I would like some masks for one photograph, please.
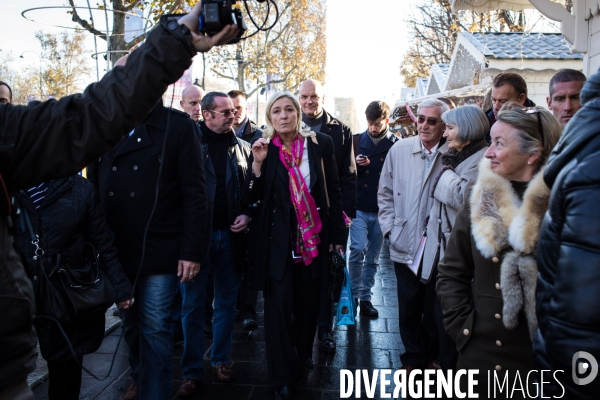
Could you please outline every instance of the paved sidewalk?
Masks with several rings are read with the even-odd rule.
[[[347,368],[351,370],[364,369],[371,371],[376,368],[396,369],[400,367],[400,357],[403,347],[398,331],[396,281],[392,264],[389,259],[386,242],[381,258],[381,265],[377,273],[372,303],[379,311],[379,319],[356,318],[357,326],[337,327],[334,333],[338,350],[332,354],[319,353],[316,340],[313,355],[316,367],[307,371],[306,379],[293,388],[293,399],[310,400],[340,399],[340,369]],[[267,386],[266,350],[264,341],[263,302],[259,297],[258,330],[251,333],[244,332],[241,322],[236,322],[231,358],[236,380],[232,383],[222,383],[216,380],[209,359],[205,356],[204,364],[205,374],[198,394],[187,399],[220,400],[226,399],[271,400],[274,396],[274,388]],[[84,372],[80,399],[116,400],[131,382],[128,367],[126,346],[123,342],[117,355],[111,376],[103,381],[97,381]],[[106,337],[98,352],[84,357],[84,365],[96,374],[106,375],[121,329],[117,329]],[[175,347],[172,389],[173,399],[182,381],[180,362],[183,347]],[[33,389],[36,399],[47,399],[47,381]],[[380,398],[380,389],[378,384],[374,399]],[[206,345],[209,355],[211,341],[207,338]],[[391,393],[394,387],[391,383],[386,392]],[[363,387],[361,391],[363,398],[367,398]]]

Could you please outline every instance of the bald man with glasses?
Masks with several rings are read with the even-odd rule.
[[[389,151],[381,172],[378,191],[379,221],[383,235],[390,239],[390,257],[394,263],[397,285],[399,317],[399,332],[406,351],[400,356],[401,366],[409,372],[413,369],[439,368],[437,361],[444,349],[440,349],[438,342],[439,332],[444,332],[440,313],[433,312],[436,297],[435,286],[437,272],[434,270],[429,281],[421,282],[422,238],[433,203],[431,193],[433,185],[442,168],[441,157],[447,150],[443,136],[445,125],[440,117],[449,108],[443,101],[432,99],[421,103],[417,111],[417,136],[398,141]]]

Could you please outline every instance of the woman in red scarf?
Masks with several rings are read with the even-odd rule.
[[[263,138],[258,139],[252,146],[252,174],[247,175],[243,195],[249,205],[260,201],[259,215],[256,224],[256,253],[254,258],[254,279],[258,290],[263,290],[265,302],[265,330],[269,383],[277,387],[275,399],[289,399],[289,386],[303,376],[302,365],[312,367],[312,343],[315,336],[321,290],[326,290],[320,278],[325,276],[329,251],[341,248],[345,238],[341,196],[332,140],[326,135],[302,127],[300,104],[291,92],[278,92],[267,102],[266,115],[267,128]]]

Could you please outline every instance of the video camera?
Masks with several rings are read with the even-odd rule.
[[[234,44],[239,42],[244,34],[247,30],[246,24],[243,18],[241,7],[241,1],[235,0],[204,0],[202,6],[202,11],[200,17],[199,30],[209,36],[211,36],[222,30],[226,25],[235,24],[239,30],[238,35],[231,41],[227,44]],[[259,2],[263,2],[267,0],[256,0]]]

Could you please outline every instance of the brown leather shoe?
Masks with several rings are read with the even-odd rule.
[[[180,387],[178,392],[178,396],[185,397],[194,395],[197,391],[200,384],[200,381],[195,379],[188,379],[184,381],[184,382]]]
[[[119,400],[136,400],[138,399],[137,394],[137,385],[134,383],[130,385],[130,386],[119,398]]]
[[[214,366],[214,370],[216,374],[218,380],[224,382],[229,382],[233,381],[234,377],[234,374],[229,364],[222,364]]]

